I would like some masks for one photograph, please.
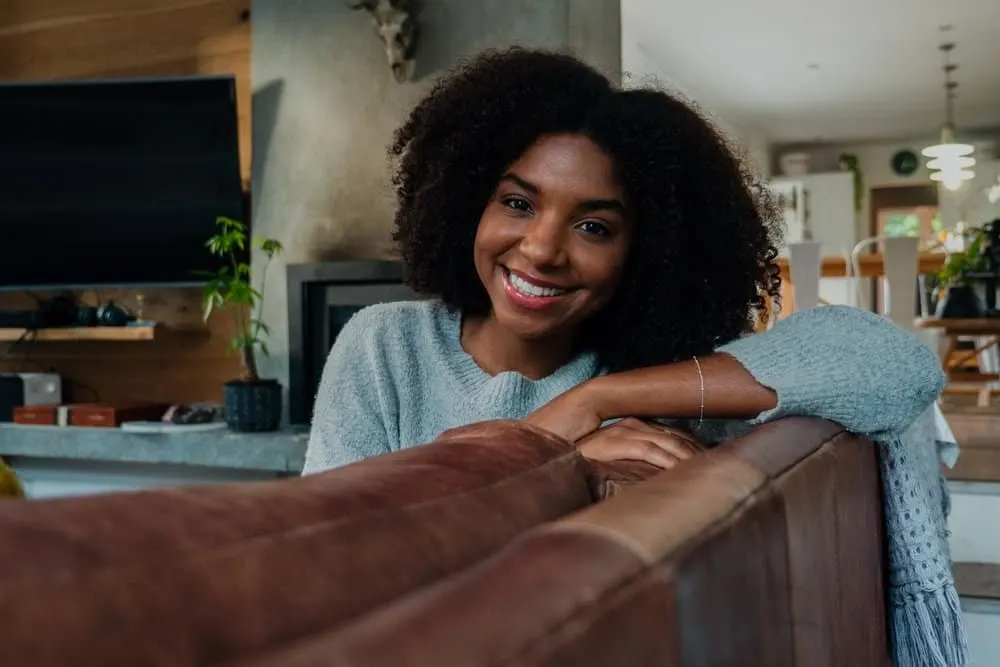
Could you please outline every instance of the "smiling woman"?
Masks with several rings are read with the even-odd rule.
[[[777,258],[778,216],[757,182],[714,127],[681,101],[658,90],[618,90],[595,70],[566,55],[516,49],[481,54],[442,79],[397,132],[391,150],[397,199],[395,225],[410,287],[432,298],[418,302],[382,304],[360,311],[341,331],[330,353],[317,395],[305,469],[307,474],[431,441],[445,429],[491,419],[521,419],[576,443],[583,456],[599,460],[634,459],[669,468],[698,453],[701,444],[713,444],[765,421],[796,414],[827,418],[878,441],[886,493],[897,666],[908,665],[924,654],[944,657],[934,664],[961,664],[965,638],[948,563],[937,449],[932,437],[914,436],[910,426],[932,406],[945,381],[936,356],[926,345],[881,317],[855,309],[832,307],[797,313],[760,334],[750,335],[756,314],[779,293]]]
[[[499,369],[515,367],[526,357],[539,356],[529,351],[545,340],[545,352],[534,374],[544,377],[569,360],[573,350],[573,342],[581,326],[611,301],[619,284],[634,231],[634,221],[626,215],[622,193],[611,158],[588,138],[571,134],[553,134],[542,137],[506,170],[481,216],[474,243],[473,258],[477,275],[490,298],[491,312],[467,318],[463,338],[465,349],[485,367]]]

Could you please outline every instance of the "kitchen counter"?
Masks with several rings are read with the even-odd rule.
[[[298,475],[303,466],[308,433],[305,428],[290,428],[271,433],[245,434],[224,430],[181,433],[137,433],[114,428],[33,426],[2,423],[0,427],[0,455],[9,461],[22,478],[31,497],[50,497],[119,490],[134,490],[170,485],[262,480]]]
[[[292,429],[260,434],[241,434],[226,430],[183,433],[135,433],[116,428],[33,426],[4,423],[0,425],[0,456],[26,456],[38,458],[75,459],[98,461],[146,463],[161,463],[234,469],[269,471],[297,474],[303,467],[307,435],[304,429]]]

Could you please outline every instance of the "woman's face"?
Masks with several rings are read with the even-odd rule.
[[[574,334],[582,322],[606,306],[618,287],[633,234],[633,223],[626,210],[622,189],[617,181],[612,159],[590,140],[582,135],[562,134],[542,137],[506,170],[482,215],[474,245],[474,260],[478,274],[489,295],[494,317],[503,327],[521,338],[532,339]]]

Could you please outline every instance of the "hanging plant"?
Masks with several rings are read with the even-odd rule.
[[[842,153],[839,158],[839,165],[841,170],[846,171],[851,171],[854,178],[854,206],[856,212],[861,210],[864,194],[864,183],[863,174],[858,157],[850,153]]]

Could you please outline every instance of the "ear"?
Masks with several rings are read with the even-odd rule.
[[[348,0],[347,5],[351,10],[364,9],[368,11],[373,11],[377,3],[377,0]]]

